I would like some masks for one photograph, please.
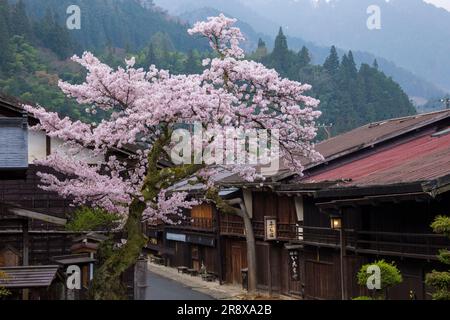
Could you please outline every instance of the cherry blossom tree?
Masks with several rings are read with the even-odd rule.
[[[97,124],[90,124],[59,117],[41,107],[26,106],[26,110],[41,121],[34,129],[45,131],[49,136],[63,140],[66,147],[64,152],[56,152],[38,163],[52,168],[65,175],[64,179],[48,173],[39,173],[43,189],[56,192],[65,197],[69,197],[78,205],[85,204],[120,215],[127,243],[108,258],[97,272],[94,281],[96,299],[117,299],[120,294],[120,275],[136,261],[146,240],[142,230],[142,221],[156,218],[172,224],[174,215],[197,204],[201,200],[189,199],[187,193],[167,191],[171,186],[184,179],[195,176],[209,187],[208,199],[220,202],[216,189],[209,179],[218,166],[187,163],[160,167],[161,162],[171,162],[170,150],[173,132],[181,126],[189,126],[199,122],[204,129],[232,127],[243,130],[260,129],[278,132],[279,146],[279,156],[291,170],[301,173],[303,167],[300,159],[320,160],[321,156],[314,149],[313,139],[316,135],[315,121],[321,114],[316,109],[319,101],[304,94],[311,86],[281,78],[275,70],[271,70],[256,62],[244,60],[244,52],[238,45],[244,39],[239,29],[233,26],[235,20],[221,15],[196,24],[188,32],[206,37],[216,54],[215,59],[208,59],[203,62],[205,69],[202,74],[188,75],[173,75],[152,65],[148,70],[134,68],[135,59],[126,60],[126,66],[114,69],[100,62],[93,54],[86,52],[80,57],[72,57],[88,71],[83,84],[72,84],[60,80],[59,86],[66,95],[75,99],[79,104],[92,106],[85,111],[94,113],[99,109],[107,111],[110,116]],[[226,166],[227,170],[241,174],[245,171],[245,179],[250,180],[257,178],[257,172],[243,164]],[[77,155],[87,148],[92,150],[92,157],[103,158],[102,164],[92,165]],[[113,155],[112,150],[127,148],[131,145],[135,151],[125,161]],[[217,203],[218,207],[227,210],[224,203]]]

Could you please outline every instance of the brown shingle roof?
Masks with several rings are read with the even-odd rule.
[[[7,274],[7,279],[0,279],[0,286],[11,289],[14,288],[26,288],[49,287],[55,278],[56,277],[59,266],[55,265],[48,266],[28,266],[10,267],[0,268],[0,270]]]

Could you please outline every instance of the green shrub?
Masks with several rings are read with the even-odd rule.
[[[435,289],[435,291],[432,296],[434,300],[450,300],[450,272],[441,272],[434,270],[432,272],[426,275],[425,283]],[[433,223],[431,225],[435,233],[440,233],[450,238],[450,217],[442,216],[437,216]],[[450,251],[446,250],[440,250],[438,257],[439,261],[446,265],[450,265]]]
[[[367,296],[362,296],[354,298],[351,300],[375,300],[374,298]]]
[[[7,289],[3,288],[5,287],[0,286],[0,298],[5,297],[11,294],[10,293]],[[0,272],[0,279],[6,279],[8,278],[7,274],[1,271]]]
[[[95,209],[84,207],[75,212],[73,217],[70,222],[66,225],[66,229],[70,231],[109,231],[118,226],[119,218],[116,214],[113,214],[100,209]]]
[[[402,283],[403,279],[401,274],[399,270],[396,266],[394,262],[389,263],[384,260],[380,260],[369,264],[363,265],[357,275],[357,280],[359,285],[363,286],[367,286],[367,283],[372,274],[367,272],[369,267],[375,265],[379,267],[381,272],[381,278],[380,276],[381,284],[380,289],[374,291],[374,297],[381,299],[385,299],[387,289],[396,285]]]

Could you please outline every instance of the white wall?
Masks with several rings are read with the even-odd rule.
[[[29,164],[31,164],[36,160],[41,160],[45,158],[46,156],[46,136],[43,132],[39,132],[30,130],[28,130],[28,160]]]
[[[46,145],[47,141],[46,136],[44,132],[38,131],[29,130],[28,137],[28,160],[30,165],[36,160],[40,160],[45,159],[47,151],[47,147]],[[94,157],[92,151],[88,149],[84,149],[74,158],[84,160],[91,164],[96,164],[104,161],[104,157]],[[62,145],[63,143],[61,139],[55,138],[51,138],[51,151],[52,153],[58,150],[62,150],[64,153],[67,147]]]

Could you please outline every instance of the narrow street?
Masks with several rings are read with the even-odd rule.
[[[148,284],[147,295],[146,299],[149,300],[213,300],[213,298],[207,295],[197,291],[180,283],[156,274],[153,272],[148,272]]]

